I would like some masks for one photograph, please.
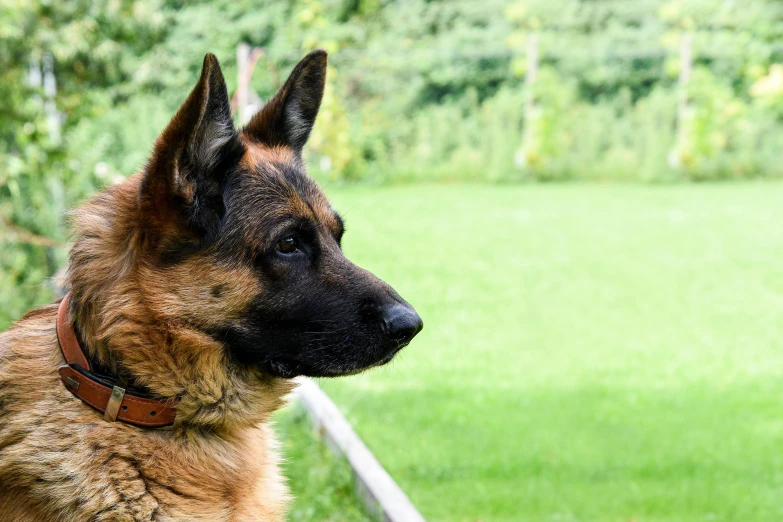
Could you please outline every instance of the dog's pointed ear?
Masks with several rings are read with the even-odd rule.
[[[200,79],[174,117],[158,138],[147,169],[149,182],[165,182],[166,188],[188,200],[192,199],[197,183],[215,174],[214,170],[223,160],[238,138],[233,122],[226,84],[216,57],[212,53],[205,55]],[[153,183],[160,189],[160,183]]]
[[[242,145],[233,122],[226,84],[217,59],[213,54],[206,54],[199,81],[171,121],[158,138],[147,166],[142,191],[143,197],[148,201],[152,201],[159,214],[166,214],[183,206],[189,219],[203,222],[221,213],[223,209],[211,208],[209,202],[219,201],[224,177],[230,167],[229,163],[241,157]]]
[[[310,134],[322,101],[324,90],[327,66],[327,53],[323,50],[314,50],[303,58],[294,69],[283,86],[271,100],[252,118],[244,130],[245,134],[254,140],[271,146],[280,145],[290,147],[299,155]]]

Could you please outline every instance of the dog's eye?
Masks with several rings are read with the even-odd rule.
[[[291,254],[299,250],[298,246],[298,242],[294,236],[288,236],[276,243],[276,250],[281,253],[286,254]]]

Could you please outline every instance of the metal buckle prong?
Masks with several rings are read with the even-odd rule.
[[[112,390],[111,394],[104,413],[104,419],[111,422],[115,422],[123,399],[125,394],[125,389],[115,385]]]

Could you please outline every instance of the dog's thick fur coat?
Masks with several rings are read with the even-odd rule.
[[[321,192],[304,173],[300,152],[310,133],[323,93],[327,54],[316,50],[299,63],[282,89],[241,132],[234,131],[225,84],[216,59],[208,54],[199,83],[157,142],[151,160],[141,173],[97,196],[74,214],[75,243],[71,253],[67,284],[71,294],[70,317],[90,358],[115,375],[124,376],[153,396],[178,401],[175,425],[151,430],[104,420],[101,414],[78,400],[61,384],[56,369],[64,363],[55,332],[56,303],[32,311],[0,336],[0,522],[184,521],[235,522],[284,520],[288,493],[278,469],[276,442],[267,423],[292,389],[294,375],[341,375],[386,362],[422,328],[417,315],[389,286],[345,260],[338,246],[344,226]],[[397,315],[380,319],[377,311],[391,306]]]
[[[105,422],[100,414],[76,399],[62,384],[54,369],[64,363],[57,341],[54,326],[56,306],[52,305],[33,311],[3,335],[0,350],[0,520],[9,522],[76,521],[271,521],[284,520],[287,493],[277,467],[278,460],[273,435],[263,423],[291,386],[281,379],[263,384],[244,399],[242,387],[252,387],[252,380],[236,379],[220,370],[220,366],[198,365],[204,372],[213,372],[223,381],[216,381],[212,390],[192,390],[191,401],[204,400],[204,411],[225,408],[220,429],[179,428],[147,430],[126,424]],[[184,331],[172,333],[170,342],[183,350],[188,343],[199,343]],[[242,419],[245,413],[261,424],[255,425]]]

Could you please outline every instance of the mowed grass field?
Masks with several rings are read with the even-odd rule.
[[[348,463],[329,449],[315,432],[311,422],[304,410],[297,404],[293,404],[276,413],[276,431],[281,444],[281,451],[284,457],[283,471],[294,499],[290,506],[287,521],[292,522],[374,522],[356,494],[353,473]]]
[[[354,261],[386,279],[420,311],[426,325],[421,335],[389,366],[355,377],[321,382],[371,448],[429,521],[584,521],[783,521],[783,185],[767,183],[677,186],[484,186],[462,185],[333,188],[328,192],[348,223],[343,248]]]

